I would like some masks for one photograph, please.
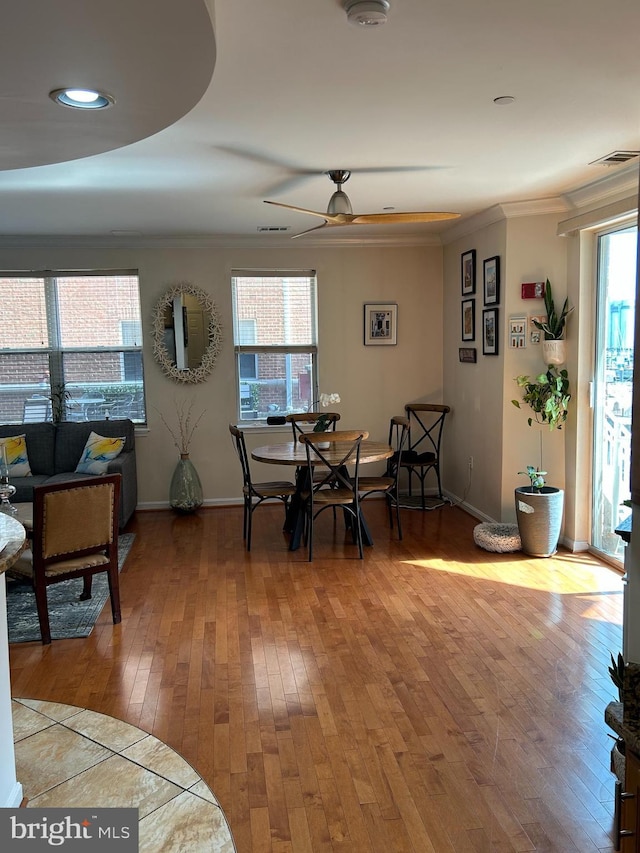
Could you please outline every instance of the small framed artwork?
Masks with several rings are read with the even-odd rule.
[[[527,316],[513,316],[509,318],[509,347],[515,349],[522,349],[526,347],[527,343]]]
[[[461,291],[463,296],[468,295],[475,294],[476,290],[476,250],[469,250],[461,255]]]
[[[462,334],[462,341],[475,341],[475,299],[467,299],[462,301],[461,306]]]
[[[498,308],[491,308],[489,309],[484,309],[482,313],[482,333],[483,355],[499,355],[498,338]]]
[[[463,347],[459,349],[459,361],[465,363],[476,363],[477,359],[477,351],[475,347]]]
[[[531,299],[544,298],[545,292],[545,282],[529,282],[521,284],[521,299]]]
[[[486,305],[498,304],[500,300],[500,260],[499,255],[483,260],[484,303]]]
[[[397,317],[398,307],[396,303],[365,303],[364,308],[364,345],[397,345]]]

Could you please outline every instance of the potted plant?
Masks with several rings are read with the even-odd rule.
[[[548,278],[545,284],[544,298],[547,317],[545,323],[534,319],[533,323],[544,334],[543,347],[543,355],[546,364],[563,364],[566,360],[566,349],[564,339],[567,319],[573,308],[569,308],[567,297],[560,312],[556,311],[551,285]]]
[[[547,424],[550,430],[561,429],[567,417],[568,407],[571,397],[567,370],[558,368],[550,363],[546,372],[540,374],[533,379],[526,375],[520,375],[515,380],[519,387],[523,389],[523,401],[528,404],[535,414],[527,420],[530,427],[535,419],[538,424]],[[514,398],[513,405],[520,409],[520,402]]]
[[[517,472],[528,477],[531,485],[515,488],[516,515],[521,541],[522,551],[530,556],[548,557],[556,553],[562,521],[564,493],[561,489],[545,485],[544,477],[547,473],[529,465],[525,471]]]

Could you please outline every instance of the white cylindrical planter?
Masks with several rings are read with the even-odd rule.
[[[521,539],[522,551],[530,556],[541,557],[549,557],[556,552],[562,524],[564,496],[564,491],[554,487],[545,486],[538,490],[534,490],[530,487],[519,487],[515,489],[515,500],[517,521]]]
[[[545,364],[559,365],[565,363],[566,359],[566,341],[562,339],[560,340],[543,340],[542,347],[543,357]]]

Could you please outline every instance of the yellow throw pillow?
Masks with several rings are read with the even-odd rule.
[[[117,457],[124,447],[125,438],[114,438],[101,436],[92,431],[89,436],[76,469],[76,473],[99,474],[106,474],[109,462]]]
[[[16,477],[31,476],[31,472],[27,453],[26,440],[26,435],[15,436],[0,438],[0,460],[6,452],[6,459],[10,479]]]

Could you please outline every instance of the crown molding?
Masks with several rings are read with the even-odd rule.
[[[379,237],[368,236],[362,237],[341,236],[300,238],[293,242],[291,237],[276,236],[262,237],[223,235],[181,236],[133,236],[127,237],[71,235],[60,236],[50,235],[0,235],[0,249],[126,249],[130,250],[151,249],[309,249],[351,247],[397,248],[410,247],[441,246],[442,242],[439,234],[406,234],[393,237],[387,234]]]
[[[600,205],[604,202],[610,203],[627,197],[638,192],[639,173],[639,165],[637,161],[623,168],[603,167],[614,171],[594,181],[564,193],[564,198],[568,201],[571,207],[577,209]]]

